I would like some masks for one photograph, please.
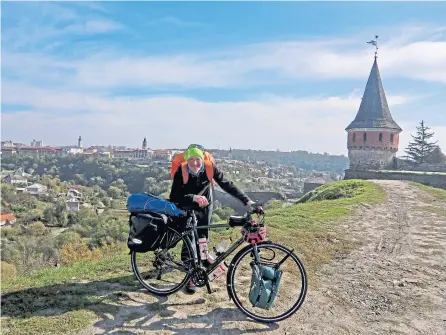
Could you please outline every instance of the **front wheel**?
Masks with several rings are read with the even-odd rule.
[[[252,275],[253,271],[250,264],[255,258],[254,245],[248,245],[236,254],[230,264],[227,275],[227,288],[230,298],[232,298],[236,306],[247,316],[257,321],[268,323],[277,322],[286,319],[295,313],[301,306],[305,298],[307,290],[307,276],[303,265],[299,258],[286,247],[276,243],[267,242],[263,242],[256,245],[260,261],[260,265],[273,267],[288,255],[290,256],[279,266],[282,273],[279,290],[273,305],[267,309],[253,306],[249,299],[249,297],[252,287]]]

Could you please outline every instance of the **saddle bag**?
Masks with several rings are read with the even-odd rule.
[[[129,219],[129,226],[130,226],[127,246],[131,251],[142,252],[154,251],[161,247],[165,247],[167,244],[167,237],[165,233],[167,229],[168,219],[167,215],[153,213],[149,214],[145,213],[146,214],[132,214]]]
[[[282,270],[273,267],[267,266],[260,266],[253,263],[255,262],[251,262],[252,276],[251,281],[251,285],[249,295],[249,299],[253,307],[258,307],[264,309],[270,309],[274,302],[279,291],[282,274]]]

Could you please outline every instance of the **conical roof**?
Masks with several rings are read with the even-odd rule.
[[[376,56],[369,75],[369,76],[363,96],[358,112],[355,118],[345,130],[357,128],[383,128],[394,129],[399,131],[403,131],[396,122],[392,118],[383,87],[377,62]]]

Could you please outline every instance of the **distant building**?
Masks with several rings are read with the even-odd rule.
[[[2,147],[1,150],[1,156],[4,157],[10,157],[16,154],[17,154],[17,152],[16,148],[12,147]]]
[[[305,193],[309,192],[322,185],[326,184],[326,181],[322,173],[313,173],[313,175],[309,177],[304,181],[304,185],[303,192]]]
[[[16,222],[16,218],[14,214],[0,214],[0,224],[1,226],[6,225],[11,225],[15,223]]]
[[[3,182],[7,184],[18,185],[27,185],[28,181],[26,177],[19,174],[12,174],[8,175],[3,178]]]
[[[41,141],[43,140],[37,141],[33,139],[32,143],[31,141],[31,146],[34,147],[42,147],[43,145],[43,141]]]
[[[62,153],[62,149],[61,147],[43,146],[33,146],[27,147],[26,146],[18,148],[18,154],[35,155],[57,155]]]
[[[25,188],[25,192],[35,195],[47,194],[47,186],[42,185],[37,183],[35,183]]]

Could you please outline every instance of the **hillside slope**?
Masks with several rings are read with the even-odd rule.
[[[296,205],[301,207],[284,209],[295,215],[287,217],[295,224],[281,220],[279,228],[277,215],[271,214],[269,221],[276,230],[285,232],[284,236],[274,236],[274,240],[285,240],[287,245],[293,237],[300,243],[308,243],[304,251],[313,250],[301,255],[311,272],[309,291],[302,307],[293,317],[277,324],[267,325],[256,323],[246,318],[228,299],[223,280],[212,284],[218,290],[210,296],[203,289],[191,297],[181,292],[167,298],[157,298],[148,294],[137,285],[128,268],[128,258],[125,254],[120,262],[107,261],[98,265],[81,265],[58,274],[59,279],[48,278],[42,274],[38,287],[25,290],[20,289],[22,284],[14,283],[13,293],[2,296],[2,313],[11,333],[48,334],[45,330],[52,329],[54,334],[61,333],[61,324],[69,323],[72,328],[63,330],[63,334],[188,334],[192,333],[209,334],[338,334],[442,334],[445,328],[446,302],[446,197],[443,191],[432,192],[427,188],[401,181],[372,181],[387,193],[387,202],[371,201],[360,204],[354,215],[342,216],[344,209],[350,207],[348,200],[333,200],[329,208],[322,203]],[[339,215],[336,224],[328,223],[334,237],[321,239],[319,225],[313,231],[306,229],[310,222],[305,220],[313,215],[327,229],[326,217]],[[322,266],[315,266],[315,253],[332,248],[334,253],[339,245],[350,251],[331,254]],[[311,245],[311,238],[316,239],[321,244]],[[297,225],[300,216],[304,225]],[[335,208],[343,209],[336,213]],[[23,281],[23,287],[29,286]]]

